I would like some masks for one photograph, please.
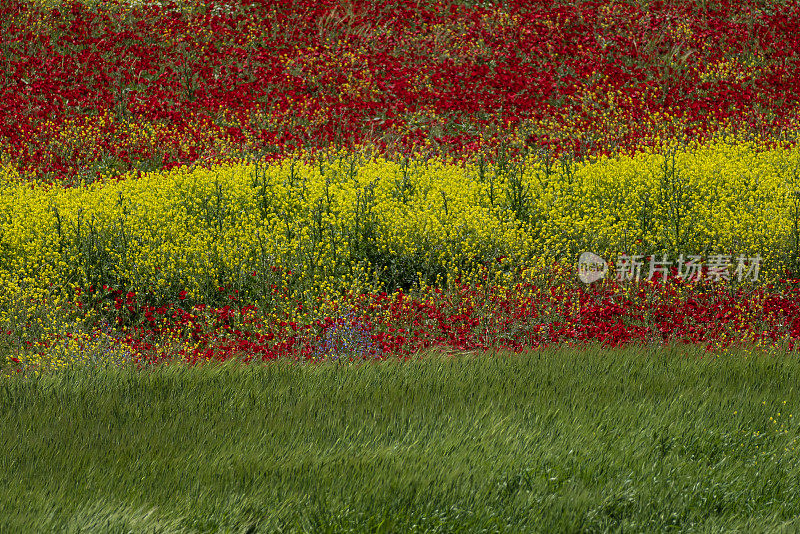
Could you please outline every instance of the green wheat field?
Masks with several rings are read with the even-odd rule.
[[[0,390],[0,531],[5,532],[578,532],[770,532],[800,528],[800,461],[797,456],[800,410],[796,379],[800,363],[777,353],[729,352],[710,357],[692,348],[674,346],[657,351],[628,348],[611,350],[593,346],[579,349],[559,348],[514,355],[429,353],[413,361],[352,364],[299,365],[275,362],[247,367],[233,361],[217,365],[167,367],[144,372],[116,367],[96,370],[81,366],[23,381],[5,382]]]

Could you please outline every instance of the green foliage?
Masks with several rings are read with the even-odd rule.
[[[290,364],[174,366],[138,371],[132,368],[91,370],[77,366],[54,375],[4,380],[0,387],[0,531],[136,532],[431,532],[771,531],[796,525],[800,504],[796,489],[800,473],[796,448],[800,433],[796,377],[800,363],[779,353],[754,354],[741,350],[709,358],[690,348],[604,350],[592,347],[552,349],[515,356],[428,354],[412,361],[354,365],[330,364],[299,366]]]

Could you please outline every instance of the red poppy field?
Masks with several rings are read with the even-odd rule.
[[[1,147],[8,187],[79,188],[155,173],[257,160],[267,167],[287,158],[321,161],[336,152],[397,160],[479,162],[498,173],[515,161],[559,162],[566,169],[600,158],[630,156],[648,150],[666,154],[676,141],[683,147],[731,136],[757,151],[777,147],[790,152],[796,136],[798,67],[797,6],[792,2],[705,3],[679,2],[522,3],[518,4],[298,2],[213,4],[173,3],[4,3]],[[174,279],[168,292],[113,273],[113,258],[99,274],[89,272],[85,243],[74,246],[66,260],[78,270],[70,285],[6,300],[3,341],[13,363],[62,343],[85,347],[125,341],[134,359],[157,360],[178,355],[189,360],[232,357],[309,360],[349,344],[359,349],[345,357],[401,357],[438,344],[455,350],[522,349],[553,343],[698,343],[710,348],[749,343],[776,345],[792,350],[800,333],[793,280],[798,263],[794,229],[771,284],[741,286],[706,283],[584,285],[561,267],[539,267],[533,281],[521,273],[550,251],[544,245],[524,257],[482,250],[472,258],[450,254],[463,270],[448,270],[447,263],[393,256],[375,250],[377,237],[363,232],[348,260],[379,281],[356,294],[347,286],[314,291],[313,281],[297,282],[308,263],[260,265],[251,278],[267,288],[256,295],[241,278],[222,272],[203,281],[205,293],[186,297],[190,285]],[[658,237],[634,242],[624,252],[640,254],[698,252],[689,240],[668,242]],[[51,332],[41,326],[49,298],[64,316],[87,315],[82,328]],[[507,179],[503,192],[512,220],[532,224],[514,202],[514,183]],[[26,254],[11,243],[15,217],[9,216],[4,230],[6,257]],[[581,249],[574,245],[555,258],[562,265],[573,265]],[[778,254],[748,242],[735,253]],[[96,249],[118,247],[113,236],[98,234]],[[499,270],[508,276],[499,284],[492,278]],[[40,263],[27,276],[42,272]]]

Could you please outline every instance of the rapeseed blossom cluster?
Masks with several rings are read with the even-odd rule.
[[[766,147],[732,137],[701,144],[670,145],[632,155],[581,160],[551,157],[545,152],[528,152],[490,161],[483,153],[468,161],[416,155],[396,160],[357,151],[303,152],[275,161],[243,159],[205,166],[186,166],[69,188],[38,185],[19,179],[12,166],[3,167],[0,190],[0,328],[14,344],[12,352],[46,349],[54,360],[41,365],[59,368],[58,348],[107,322],[135,334],[139,348],[165,354],[164,343],[194,353],[213,354],[214,343],[226,343],[229,351],[269,350],[266,340],[288,340],[275,351],[298,351],[310,359],[365,358],[387,351],[416,331],[421,343],[446,341],[467,347],[501,335],[515,347],[524,345],[518,339],[554,340],[579,330],[552,326],[565,317],[586,315],[569,284],[546,279],[554,268],[570,270],[581,252],[590,250],[613,261],[621,254],[670,255],[742,254],[764,258],[759,281],[773,282],[798,269],[797,246],[800,236],[800,148],[780,145]],[[402,292],[414,292],[441,300],[447,287],[461,295],[447,317],[421,321],[419,326],[442,328],[446,334],[427,338],[423,331],[385,325],[383,332],[375,332],[377,303],[356,311],[372,318],[356,320],[341,307],[363,295],[391,295],[403,301]],[[654,288],[640,326],[619,323],[619,339],[663,337],[682,330],[694,337],[693,327],[668,321],[663,308],[695,297],[677,295],[658,305]],[[500,318],[474,316],[492,301],[522,307],[506,325]],[[756,310],[756,295],[724,313],[771,320],[765,302]],[[237,345],[206,336],[208,327],[245,337],[246,328],[259,340]],[[714,340],[722,346],[739,341],[739,334],[719,331]],[[777,341],[772,332],[751,332],[752,342]],[[642,298],[640,289],[622,286],[623,298]],[[798,326],[787,319],[775,327],[792,335]],[[619,314],[611,300],[600,315]],[[385,312],[402,323],[394,307]],[[583,335],[595,336],[588,324]],[[309,340],[304,349],[297,336]],[[128,356],[140,350],[131,344]]]
[[[121,289],[163,300],[181,295],[194,303],[210,304],[219,287],[233,287],[243,301],[265,302],[278,284],[295,296],[377,288],[387,290],[470,278],[479,266],[502,257],[508,269],[524,266],[538,258],[570,263],[585,249],[614,258],[620,253],[761,254],[765,259],[764,276],[778,277],[791,264],[800,213],[800,153],[796,147],[759,150],[750,143],[725,141],[578,163],[531,154],[497,164],[446,161],[438,158],[395,161],[342,151],[310,158],[303,154],[271,163],[241,161],[207,167],[182,167],[118,181],[66,189],[28,185],[15,180],[11,169],[4,170],[0,200],[0,279],[4,285],[1,320],[7,323],[24,303],[56,298],[59,289],[67,288],[69,296],[88,287]]]

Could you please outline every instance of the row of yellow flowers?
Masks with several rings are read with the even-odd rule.
[[[505,256],[505,265],[523,265],[544,257],[573,263],[581,251],[590,250],[612,259],[619,253],[760,254],[764,259],[762,279],[780,276],[796,254],[800,219],[800,150],[786,147],[761,148],[751,143],[731,139],[585,162],[548,159],[544,154],[530,153],[489,163],[478,154],[470,163],[414,158],[392,161],[359,153],[302,154],[274,163],[239,161],[207,168],[182,168],[70,189],[41,187],[19,180],[9,166],[0,171],[0,272],[2,323],[17,322],[26,304],[72,294],[75,288],[101,284],[170,298],[182,291],[197,303],[220,285],[241,289],[243,297],[265,299],[274,283],[283,284],[298,295],[392,286],[469,276],[481,263]]]

